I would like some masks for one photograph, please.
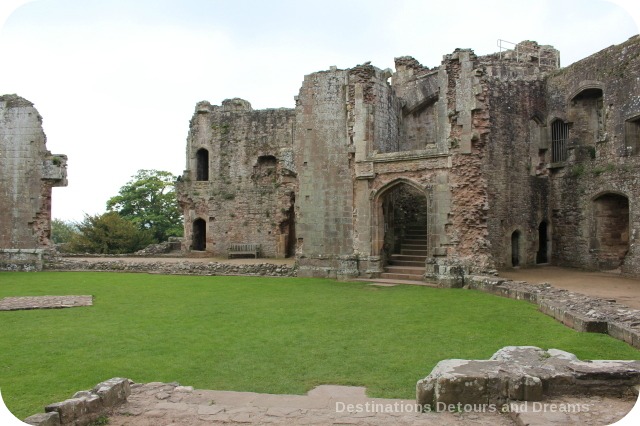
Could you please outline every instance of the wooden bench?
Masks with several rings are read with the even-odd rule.
[[[260,244],[230,244],[228,251],[228,256],[230,259],[232,255],[247,255],[251,254],[257,259],[259,256],[260,248]]]

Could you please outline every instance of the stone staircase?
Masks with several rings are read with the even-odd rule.
[[[423,277],[425,272],[425,261],[428,256],[427,229],[425,225],[411,225],[406,228],[405,235],[401,242],[399,254],[391,254],[388,260],[388,265],[384,268],[385,272],[381,273],[381,278],[386,279],[417,281],[423,281]]]

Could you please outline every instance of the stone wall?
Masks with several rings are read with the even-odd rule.
[[[94,271],[117,272],[146,273],[188,275],[236,275],[259,276],[289,277],[296,276],[296,266],[271,264],[267,262],[254,264],[232,264],[221,262],[190,262],[186,260],[175,262],[167,262],[160,260],[151,262],[145,261],[136,261],[132,258],[122,259],[101,256],[99,261],[78,259],[71,257],[53,257],[47,260],[44,267],[45,270],[67,271]]]
[[[260,244],[262,255],[266,257],[285,257],[295,254],[295,231],[293,217],[293,209],[297,187],[296,172],[293,160],[293,136],[295,129],[295,117],[292,109],[281,109],[253,110],[249,102],[239,99],[230,99],[217,106],[206,102],[200,102],[191,121],[187,145],[187,167],[177,186],[179,201],[183,209],[185,221],[184,237],[184,250],[206,251],[216,256],[227,256],[229,244]]]
[[[561,119],[569,126],[567,160],[553,165],[548,155],[546,159],[549,168],[554,264],[593,269],[610,269],[621,268],[622,272],[635,275],[640,274],[640,248],[637,243],[640,236],[640,217],[637,213],[637,204],[640,200],[640,158],[636,147],[639,140],[636,130],[639,124],[640,110],[640,37],[636,36],[619,45],[610,47],[557,72],[548,79],[546,94],[548,100],[547,127],[555,119]]]
[[[468,49],[457,49],[432,69],[409,57],[396,58],[396,71],[381,70],[367,63],[346,70],[332,69],[306,75],[294,110],[252,111],[247,101],[229,99],[220,107],[200,102],[191,124],[187,150],[188,165],[178,192],[185,211],[186,248],[192,248],[198,234],[206,234],[205,251],[222,254],[229,243],[262,243],[266,257],[290,254],[295,246],[300,275],[330,277],[379,276],[385,269],[394,232],[389,227],[394,208],[391,197],[403,184],[427,213],[420,216],[427,233],[425,277],[453,285],[462,285],[465,275],[512,267],[549,263],[603,269],[621,268],[624,273],[640,274],[640,258],[636,242],[640,219],[633,210],[638,196],[638,159],[640,154],[639,41],[638,36],[560,70],[558,50],[526,40],[510,50],[479,57]],[[200,149],[207,148],[207,182],[198,181]]]
[[[116,407],[126,402],[127,398],[131,393],[129,380],[125,378],[114,378],[100,383],[90,390],[76,392],[72,398],[45,406],[45,413],[36,414],[25,419],[24,423],[36,426],[62,426],[66,425],[81,426],[96,424],[99,418],[108,414]]]
[[[341,275],[357,274],[357,269],[353,264],[353,188],[352,165],[355,148],[361,135],[356,135],[353,142],[348,136],[347,117],[346,113],[349,88],[349,71],[334,69],[305,76],[302,87],[296,100],[297,128],[294,144],[295,162],[300,183],[296,206],[299,270],[301,276],[335,277]],[[373,89],[360,86],[353,90],[368,96]]]
[[[42,118],[31,102],[16,95],[2,95],[0,101],[0,209],[3,213],[3,219],[0,223],[0,249],[32,249],[50,246],[51,196],[53,186],[66,186],[66,171],[67,157],[63,155],[52,155],[46,148],[46,137],[42,129]]]

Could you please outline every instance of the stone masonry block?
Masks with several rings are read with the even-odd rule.
[[[128,379],[124,378],[113,378],[99,384],[94,387],[93,392],[100,397],[101,400],[104,407],[112,407],[124,403],[131,392]]]
[[[72,398],[64,401],[51,404],[45,407],[45,412],[57,412],[59,415],[61,424],[67,424],[75,422],[83,417],[87,414],[88,410],[87,402],[85,398]]]
[[[59,412],[53,411],[55,412],[39,413],[31,416],[23,420],[24,423],[35,426],[61,426]]]

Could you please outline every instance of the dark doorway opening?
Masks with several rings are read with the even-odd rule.
[[[548,263],[548,234],[547,223],[548,222],[544,221],[540,223],[538,230],[538,240],[539,244],[538,251],[536,257],[536,264],[543,264]]]
[[[193,221],[192,242],[192,250],[199,251],[206,251],[206,221],[200,218]]]
[[[511,238],[511,263],[513,267],[518,267],[520,264],[520,232],[516,230],[512,233]]]
[[[629,249],[629,201],[627,197],[619,194],[608,193],[601,196],[594,200],[594,213],[595,217],[594,236],[592,240],[592,246],[597,254],[598,258],[598,268],[605,270],[616,269],[622,264]]]
[[[425,194],[411,185],[404,183],[400,183],[387,191],[382,201],[384,220],[384,246],[387,254],[398,254],[420,256],[426,257],[428,253],[428,243],[427,220],[428,203]]]
[[[202,148],[197,151],[196,156],[196,181],[209,181],[209,154],[208,149]]]

